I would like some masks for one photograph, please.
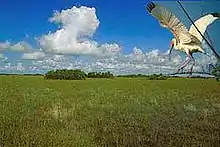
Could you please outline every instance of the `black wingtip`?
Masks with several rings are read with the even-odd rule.
[[[147,5],[147,9],[150,14],[152,11],[156,6],[153,2],[151,2]]]
[[[214,16],[212,17],[216,17],[220,18],[220,13],[212,13],[210,14]]]

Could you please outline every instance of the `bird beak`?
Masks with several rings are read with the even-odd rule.
[[[172,42],[171,45],[169,55],[169,61],[171,58],[171,56],[170,56],[173,49],[174,45]]]

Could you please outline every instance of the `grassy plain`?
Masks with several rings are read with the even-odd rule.
[[[219,146],[220,140],[220,84],[212,79],[170,79],[162,81],[157,81],[138,78],[136,79],[123,78],[107,79],[89,79],[81,81],[67,81],[45,80],[41,77],[4,76],[0,76],[0,146],[60,146],[88,147],[105,146],[116,147],[169,146]]]

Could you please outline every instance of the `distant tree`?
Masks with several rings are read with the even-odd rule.
[[[131,74],[129,75],[119,75],[116,77],[123,77],[136,78],[145,78],[150,77],[148,75],[140,74]]]
[[[158,74],[153,74],[149,76],[149,80],[167,80],[168,77],[161,74],[156,75]]]
[[[91,72],[89,73],[88,73],[87,77],[90,78],[95,78],[96,74],[95,72]]]
[[[158,75],[154,74],[153,74],[149,76],[149,79],[152,80],[157,80],[158,79]]]
[[[106,72],[92,72],[88,73],[87,77],[90,78],[114,78],[114,75],[108,71]]]
[[[217,66],[216,68],[212,70],[211,74],[215,76],[217,81],[219,81],[220,79],[220,66]]]
[[[59,69],[55,70],[52,70],[47,72],[44,77],[46,78],[44,79],[52,79],[67,80],[82,80],[86,79],[86,73],[82,71],[77,69],[75,70]]]

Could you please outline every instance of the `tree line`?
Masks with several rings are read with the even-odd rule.
[[[77,69],[56,69],[58,70],[53,70],[49,71],[45,74],[14,74],[0,73],[0,75],[14,75],[33,76],[44,76],[45,79],[49,79],[70,80],[84,80],[87,78],[110,78],[119,77],[124,78],[122,77],[129,78],[146,78],[150,80],[165,80],[169,78],[169,76],[166,76],[162,74],[154,74],[150,75],[140,74],[135,74],[119,75],[115,76],[110,72],[109,71],[105,72],[93,72],[85,73],[84,71]],[[219,66],[212,70],[211,75],[215,76],[216,81],[220,81],[220,66]],[[194,77],[188,77],[191,78],[203,78],[207,79],[211,77],[192,76]],[[177,76],[176,76],[172,76],[172,78],[182,78]]]
[[[111,72],[107,71],[108,72],[92,72],[86,73],[83,71],[79,69],[55,69],[57,70],[52,70],[47,72],[44,76],[45,79],[49,79],[70,80],[84,80],[87,78],[111,78],[118,77],[135,78],[146,78],[150,80],[167,80],[169,77],[162,74],[155,74],[149,75],[139,74],[121,75],[114,76]],[[217,81],[219,81],[220,77],[220,67],[218,67],[212,71],[212,75],[214,75],[215,76]],[[192,78],[203,78],[199,76],[195,77],[189,77]],[[205,78],[209,78],[207,77],[202,77]],[[175,78],[175,77],[176,76],[172,77]],[[178,78],[177,76],[176,78]]]
[[[46,79],[51,79],[68,80],[85,80],[87,78],[114,78],[114,75],[108,71],[106,72],[92,72],[88,73],[88,74],[81,70],[77,69],[59,69],[55,70],[52,70],[47,72],[44,77]]]
[[[131,74],[129,75],[120,75],[116,76],[119,77],[134,78],[148,78],[150,80],[167,80],[168,78],[169,77],[162,74],[153,74],[149,75],[139,74]]]
[[[55,70],[52,70],[47,72],[44,76],[45,79],[49,79],[70,80],[85,80],[87,78],[114,78],[115,76],[110,72],[109,71],[105,72],[93,72],[85,73],[84,71],[77,69],[59,69]],[[140,74],[134,75],[136,74],[131,74],[133,75],[119,75],[116,77],[123,77],[138,78],[145,77],[143,78],[148,78],[150,80],[166,80],[168,77],[161,74],[146,75]]]

